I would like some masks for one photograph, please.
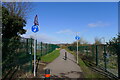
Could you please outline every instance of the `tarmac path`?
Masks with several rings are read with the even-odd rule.
[[[77,65],[75,57],[70,53],[68,53],[65,49],[61,49],[63,50],[60,50],[60,56],[57,58],[52,62],[48,64],[45,68],[46,70],[46,68],[50,69],[51,73],[52,76],[56,76],[62,78],[81,78],[82,76],[82,71],[80,67],[78,66],[80,65]],[[65,52],[67,52],[67,60],[65,60],[64,56],[65,58]]]

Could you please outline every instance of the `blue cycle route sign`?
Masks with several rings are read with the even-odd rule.
[[[33,25],[32,28],[32,32],[36,33],[37,32],[39,31],[39,26],[37,25]]]
[[[81,38],[78,36],[76,36],[75,39],[78,40]]]

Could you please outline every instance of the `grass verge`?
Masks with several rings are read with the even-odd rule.
[[[74,55],[75,55],[75,52],[71,51],[67,48],[65,48],[66,51]]]
[[[83,72],[84,78],[103,78],[105,77],[100,74],[93,71],[87,66],[86,65],[80,57],[79,58],[79,62],[78,60],[79,63],[78,64],[82,70]],[[66,48],[67,51],[75,56],[76,56],[75,53],[76,52],[70,51],[70,50]]]
[[[41,57],[41,61],[44,62],[51,62],[55,59],[60,55],[60,50],[54,50],[54,51],[46,55]]]
[[[104,76],[100,75],[100,74],[93,71],[88,67],[86,65],[80,57],[79,60],[79,65],[83,71],[84,77],[85,78],[104,78]]]

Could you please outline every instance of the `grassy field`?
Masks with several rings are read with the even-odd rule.
[[[54,50],[54,51],[46,55],[41,57],[41,61],[44,62],[51,62],[55,59],[60,55],[60,50]]]
[[[80,57],[78,62],[80,62],[78,64],[82,70],[83,72],[84,78],[104,78],[104,76],[100,75],[100,74],[93,71],[87,66],[86,65]],[[67,51],[75,56],[76,56],[75,53],[76,52],[70,51],[70,50],[66,48]]]

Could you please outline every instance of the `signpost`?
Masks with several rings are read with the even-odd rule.
[[[36,14],[34,21],[34,24],[31,29],[33,33],[34,32],[35,33],[39,31],[39,29],[38,18]],[[36,75],[36,39],[34,35],[34,78]]]
[[[75,38],[77,40],[77,64],[78,64],[78,41],[80,38],[77,33]],[[78,32],[77,32],[78,33]]]
[[[38,25],[33,25],[32,28],[32,32],[36,33],[36,32],[40,31],[39,30],[38,26],[39,27]]]

